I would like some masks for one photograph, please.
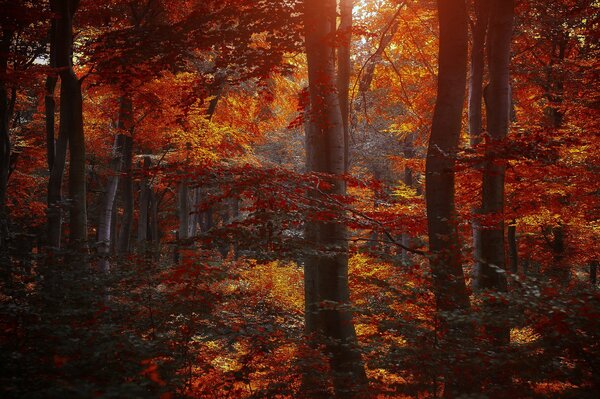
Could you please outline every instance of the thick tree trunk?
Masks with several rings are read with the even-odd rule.
[[[509,129],[511,104],[510,91],[510,51],[513,27],[514,5],[513,0],[491,0],[488,54],[490,80],[486,104],[488,127],[490,139],[486,152],[483,174],[482,214],[493,220],[491,225],[482,230],[480,282],[480,289],[504,292],[508,289],[505,272],[504,205],[504,181],[506,162],[498,152],[498,148],[506,137]],[[509,326],[492,315],[492,319],[486,322],[486,328],[497,345],[507,344],[509,340]],[[495,311],[502,312],[502,308]]]
[[[7,77],[8,67],[8,56],[13,35],[13,31],[5,29],[0,33],[2,36],[0,46],[0,250],[3,258],[7,255],[9,230],[8,227],[8,215],[6,206],[8,183],[10,171],[11,144],[10,140],[9,125],[10,113],[8,97]]]
[[[483,131],[483,119],[482,115],[483,97],[483,82],[485,66],[485,48],[489,18],[490,0],[476,0],[475,5],[476,19],[472,31],[472,44],[470,60],[470,71],[468,105],[468,114],[470,147],[476,147],[481,141],[481,135]],[[473,275],[473,288],[479,288],[479,275],[481,267],[480,261],[481,257],[481,228],[476,216],[472,219],[473,249],[474,266]],[[476,208],[472,210],[474,215],[480,214],[480,209]]]
[[[123,204],[123,213],[119,230],[117,248],[117,252],[120,257],[130,252],[130,243],[133,223],[134,209],[134,198],[132,172],[133,138],[130,134],[124,137],[123,152],[123,177],[121,180],[121,196]]]
[[[85,148],[81,86],[81,82],[77,78],[72,67],[73,39],[72,24],[73,16],[79,4],[78,0],[52,0],[51,5],[52,9],[58,16],[55,27],[55,45],[56,63],[61,81],[61,95],[59,138],[62,134],[67,138],[70,152],[69,173],[70,219],[70,228],[69,243],[74,252],[80,252],[84,249],[87,239],[86,181]],[[57,147],[52,173],[55,177],[52,198],[52,202],[56,201],[57,186],[62,182],[62,170],[54,173],[54,169],[61,166],[57,159],[59,155]],[[52,233],[52,239],[56,240],[56,222],[58,218],[58,231],[60,231],[60,217],[52,216],[53,220]],[[49,203],[49,207],[55,207],[56,203]]]
[[[445,346],[449,352],[463,351],[467,348],[473,335],[473,327],[468,323],[456,320],[457,315],[470,313],[470,304],[462,266],[455,201],[455,160],[461,129],[461,120],[467,80],[468,20],[465,0],[438,0],[439,25],[440,31],[438,89],[426,162],[426,195],[430,259],[437,309],[441,312]],[[456,397],[476,390],[470,371],[461,364],[454,364],[446,370],[444,396],[448,398]],[[445,317],[446,312],[452,312],[453,318]]]
[[[306,308],[306,333],[322,337],[326,345],[332,371],[334,389],[337,397],[346,398],[364,395],[367,388],[367,378],[357,346],[357,340],[351,313],[346,307],[350,303],[348,281],[347,234],[345,225],[338,222],[307,221],[305,238],[323,252],[307,256],[305,272]],[[336,4],[335,0],[305,0],[305,36],[308,65],[310,102],[311,106],[310,117],[312,128],[307,130],[307,167],[308,171],[325,173],[340,176],[346,169],[344,127],[336,86],[334,59],[334,48],[330,38],[335,28]],[[345,182],[338,178],[331,178],[332,188],[327,190],[327,194],[346,194]],[[310,194],[316,200],[322,199],[324,194],[314,189]],[[320,387],[313,395],[324,395]]]

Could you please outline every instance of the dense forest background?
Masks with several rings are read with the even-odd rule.
[[[600,294],[597,281],[600,229],[599,2],[588,0],[0,0],[0,397],[9,398],[595,398],[600,397]]]

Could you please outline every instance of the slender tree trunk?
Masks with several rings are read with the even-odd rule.
[[[590,262],[589,268],[590,267],[589,273],[590,277],[590,283],[592,287],[596,287],[597,281],[597,275],[598,267],[600,262],[596,260]]]
[[[149,221],[149,241],[153,243],[155,250],[159,248],[160,240],[160,232],[158,215],[158,211],[159,207],[158,200],[155,190],[151,187],[149,190],[149,213],[148,217]],[[154,252],[159,255],[158,251]]]
[[[3,258],[8,255],[8,238],[9,234],[8,223],[8,215],[6,206],[8,183],[10,171],[11,155],[11,148],[9,126],[10,113],[8,97],[7,77],[8,69],[8,57],[14,32],[4,28],[1,33],[2,36],[0,44],[0,249]],[[3,263],[7,259],[2,259]]]
[[[564,101],[564,86],[565,74],[563,66],[566,55],[567,35],[560,28],[553,34],[552,41],[552,46],[548,68],[548,75],[545,89],[548,102],[547,112],[549,128],[555,131],[562,127],[564,118],[564,113],[561,107]],[[565,242],[565,229],[563,223],[559,222],[560,223],[552,228],[553,241],[551,246],[552,256],[552,261],[549,276],[556,284],[564,285],[570,281],[570,271],[567,265],[563,263],[566,249]],[[566,203],[569,199],[563,196],[562,201]]]
[[[115,138],[112,158],[110,164],[109,170],[110,175],[105,193],[104,201],[102,205],[98,223],[98,251],[100,255],[100,269],[105,273],[110,270],[110,266],[108,258],[111,248],[113,248],[116,237],[114,235],[113,215],[116,209],[116,199],[119,182],[125,159],[125,149],[127,138],[131,132],[133,123],[132,116],[132,105],[131,101],[128,97],[122,96],[120,103],[117,127],[119,131]]]
[[[182,180],[179,184],[178,191],[178,209],[179,223],[178,238],[181,240],[185,240],[189,238],[190,220],[189,197],[189,192],[188,185],[186,180]]]
[[[489,19],[490,0],[475,0],[475,22],[472,31],[472,44],[470,60],[470,72],[468,106],[468,114],[470,146],[475,148],[481,141],[481,137],[483,130],[483,119],[482,115],[483,97],[483,84],[485,65],[485,48]],[[481,228],[476,215],[480,213],[480,208],[474,208],[473,213],[475,216],[472,221],[473,247],[474,268],[473,273],[473,288],[479,288],[479,275],[481,267],[480,261],[481,257]]]
[[[505,270],[504,210],[504,181],[506,162],[498,152],[503,140],[507,137],[510,121],[511,102],[510,89],[510,51],[513,26],[514,0],[491,0],[488,53],[490,82],[488,87],[487,114],[488,128],[490,139],[487,149],[483,173],[482,214],[494,220],[491,225],[482,230],[480,282],[480,288],[504,293],[507,289]],[[497,345],[504,345],[509,343],[509,325],[493,315],[504,313],[504,309],[495,309],[499,306],[493,305],[488,309],[492,314],[486,325],[488,332]]]
[[[412,133],[407,135],[404,141],[404,159],[413,159],[415,156],[415,152],[414,143],[415,135]],[[404,183],[407,187],[413,187],[415,183],[414,172],[411,167],[405,166],[403,179]],[[412,237],[406,231],[402,235],[402,244],[406,247],[413,247]],[[410,256],[409,252],[403,249],[401,255],[402,260],[406,265],[410,260]]]
[[[132,172],[133,138],[130,134],[124,137],[123,152],[123,177],[121,180],[121,193],[123,204],[123,213],[119,230],[117,248],[117,252],[120,257],[128,253],[129,253],[132,228],[133,224],[134,208],[134,198]]]
[[[68,135],[64,125],[59,130],[58,137],[55,142],[55,107],[54,92],[58,76],[50,74],[47,78],[46,85],[46,97],[45,101],[46,109],[46,129],[47,151],[48,163],[50,174],[48,182],[47,199],[47,245],[51,248],[60,248],[61,244],[62,219],[63,215],[62,192],[62,186],[68,143]],[[53,19],[50,32],[50,67],[57,68],[57,53],[60,46],[62,61],[64,63],[65,54],[64,45],[59,44],[59,40],[65,40],[58,36],[58,24],[57,19]],[[59,11],[57,0],[51,1],[52,12],[58,15]],[[61,31],[64,37],[64,28]]]
[[[69,241],[73,249],[83,250],[86,246],[87,236],[86,161],[86,154],[84,133],[83,128],[81,84],[72,70],[67,77],[64,73],[61,79],[61,124],[64,118],[70,119],[68,123],[69,139],[69,180],[70,212]]]
[[[190,201],[189,196],[189,191],[187,179],[182,179],[178,184],[177,207],[179,223],[179,227],[177,233],[177,242],[175,246],[175,262],[177,262],[181,259],[180,256],[181,243],[188,239],[190,236],[190,212],[189,205]]]
[[[98,252],[100,256],[99,266],[101,271],[105,273],[109,272],[110,268],[109,258],[111,245],[114,239],[112,235],[113,228],[112,224],[113,220],[113,211],[115,208],[115,200],[119,183],[119,178],[122,168],[124,137],[122,134],[116,134],[115,139],[112,158],[110,164],[109,171],[110,175],[108,181],[98,221]]]
[[[350,160],[349,157],[350,131],[350,118],[349,89],[351,70],[351,62],[350,58],[352,31],[352,26],[353,22],[352,17],[353,4],[354,0],[339,0],[340,16],[340,23],[338,28],[339,44],[337,51],[337,87],[344,134],[344,140],[345,172],[348,172]]]
[[[508,226],[507,232],[508,244],[509,271],[514,274],[518,273],[518,266],[519,262],[518,253],[518,246],[516,228],[516,222],[514,219]]]
[[[438,0],[439,27],[440,31],[438,89],[426,162],[426,196],[430,258],[436,304],[441,316],[444,334],[444,347],[451,353],[458,351],[464,352],[473,336],[473,328],[470,323],[457,321],[456,316],[470,313],[470,304],[462,266],[455,201],[455,160],[461,129],[461,120],[467,80],[468,20],[465,0]],[[471,371],[457,362],[446,370],[444,394],[445,398],[453,398],[476,390],[475,384],[471,377]],[[453,317],[444,317],[446,312],[452,312]]]
[[[55,248],[61,248],[61,239],[63,212],[62,193],[62,187],[63,177],[66,161],[68,142],[67,132],[63,129],[59,129],[59,134],[56,142],[54,159],[48,183],[48,199],[47,222],[48,246]]]
[[[46,135],[47,157],[48,171],[52,171],[55,155],[55,112],[56,104],[54,94],[58,78],[56,71],[51,70],[46,77],[45,90],[45,119]],[[51,22],[51,27],[49,36],[50,40],[50,44],[49,67],[52,69],[56,68],[56,55],[55,48],[56,22],[53,18]]]
[[[140,186],[139,205],[139,211],[137,235],[137,241],[140,251],[143,252],[147,249],[149,216],[150,198],[150,190],[148,179],[146,175],[151,165],[151,160],[149,156],[145,156],[142,165],[142,173],[143,175]]]
[[[343,307],[349,305],[347,234],[345,224],[338,222],[307,221],[305,238],[324,252],[307,257],[305,272],[305,291],[316,290],[316,292],[307,292],[305,301],[317,300],[319,304],[330,304],[326,307],[306,302],[307,313],[305,321],[307,333],[322,336],[326,345],[333,376],[333,384],[336,397],[347,398],[364,395],[367,388],[367,379],[357,345],[357,340],[351,312]],[[305,36],[308,67],[311,111],[310,116],[312,128],[307,130],[307,167],[308,171],[325,173],[340,176],[346,169],[344,127],[336,85],[333,44],[329,41],[335,25],[336,5],[335,0],[305,0]],[[343,195],[346,191],[345,182],[337,177],[330,180],[332,187],[326,193]],[[309,194],[316,200],[323,199],[323,193],[313,189]],[[323,395],[322,387],[319,388],[312,395]]]

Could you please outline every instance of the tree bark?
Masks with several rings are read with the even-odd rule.
[[[2,37],[0,44],[0,246],[3,259],[7,254],[9,233],[8,224],[8,215],[6,206],[8,183],[10,171],[11,155],[11,149],[9,125],[10,113],[8,97],[7,77],[8,69],[8,58],[11,44],[14,32],[4,28],[1,33]]]
[[[518,253],[518,246],[516,228],[516,222],[514,219],[508,226],[507,236],[508,240],[508,250],[509,266],[509,270],[514,274],[518,273],[518,266],[519,262]]]
[[[150,198],[150,190],[148,179],[146,175],[151,165],[151,160],[149,156],[145,156],[143,160],[142,169],[142,179],[140,184],[139,207],[139,211],[137,235],[137,241],[140,251],[143,252],[147,249],[149,216]]]
[[[468,44],[468,19],[465,0],[438,0],[439,30],[439,60],[438,89],[426,162],[426,198],[430,255],[430,262],[437,308],[441,315],[445,346],[451,353],[455,351],[464,351],[473,335],[473,328],[469,323],[457,321],[456,316],[470,313],[470,303],[462,267],[455,201],[455,160],[461,129],[461,120],[466,88]],[[456,364],[446,370],[444,396],[450,398],[475,391],[475,385],[471,378],[471,372],[462,365]],[[453,318],[443,317],[447,312],[452,312]]]
[[[178,193],[178,214],[179,220],[178,239],[183,240],[189,238],[190,221],[189,196],[189,191],[187,182],[185,179],[179,182]]]
[[[98,220],[98,238],[97,249],[100,256],[99,267],[102,272],[107,273],[110,271],[110,266],[109,259],[111,243],[114,238],[111,234],[112,232],[113,211],[115,204],[115,200],[119,183],[119,176],[122,169],[122,165],[124,138],[122,134],[115,135],[112,158],[110,162],[109,170],[110,176],[109,175],[103,202]]]
[[[130,134],[124,137],[123,152],[123,177],[121,180],[121,195],[123,203],[123,214],[119,230],[117,248],[117,252],[120,257],[128,253],[129,254],[134,212],[134,198],[132,172],[133,138]]]
[[[52,69],[56,68],[56,53],[55,48],[56,22],[53,18],[51,22],[50,35],[49,33],[50,43],[49,66],[51,69],[46,78],[45,89],[45,121],[46,135],[47,157],[48,171],[52,171],[55,155],[55,114],[56,104],[54,94],[58,78],[56,72]]]
[[[404,147],[403,154],[405,160],[415,158],[415,153],[414,142],[415,136],[413,133],[409,133],[406,137],[404,141]],[[407,187],[413,187],[415,183],[414,171],[409,167],[405,165],[403,181]],[[413,242],[412,237],[406,231],[402,235],[402,244],[406,247],[413,247]],[[401,256],[402,261],[406,264],[410,262],[410,253],[404,249],[402,249]]]
[[[58,16],[56,23],[55,39],[56,63],[61,81],[61,99],[59,137],[63,133],[68,139],[70,157],[69,168],[70,226],[69,245],[76,252],[81,252],[85,247],[87,239],[86,181],[86,162],[82,104],[81,83],[76,76],[72,66],[73,40],[73,30],[72,21],[79,4],[78,0],[53,0],[51,3],[52,9]],[[57,171],[56,176],[60,175],[60,181],[62,181],[62,174]],[[55,167],[61,167],[55,158]]]
[[[333,376],[333,384],[336,396],[346,398],[363,395],[367,388],[367,379],[357,345],[357,340],[351,313],[347,308],[350,303],[348,281],[347,233],[345,225],[339,222],[307,221],[305,234],[307,241],[318,246],[319,253],[307,256],[305,272],[306,330],[309,335],[320,336],[326,345]],[[336,4],[335,0],[305,0],[305,38],[308,67],[310,102],[311,106],[310,119],[311,127],[307,132],[307,171],[324,173],[336,176],[330,179],[331,188],[326,190],[326,194],[346,194],[345,182],[338,177],[346,171],[344,127],[336,85],[334,58],[335,51],[331,38],[335,26]],[[311,190],[309,195],[316,200],[323,199],[323,191]],[[325,394],[319,386],[312,396]]]
[[[481,141],[481,136],[483,132],[483,118],[482,114],[483,98],[483,84],[485,65],[485,48],[489,19],[490,0],[475,0],[475,22],[472,26],[472,43],[470,61],[470,71],[468,105],[468,113],[470,146],[474,149]],[[479,288],[479,277],[481,266],[480,262],[481,256],[481,227],[476,216],[481,210],[477,207],[472,210],[475,216],[472,220],[473,250],[474,266],[472,284],[473,288]]]
[[[350,160],[349,155],[350,132],[349,115],[350,106],[349,101],[349,89],[351,70],[351,62],[350,57],[353,19],[352,20],[353,0],[340,0],[339,4],[340,12],[340,23],[338,29],[339,46],[337,50],[337,87],[344,134],[344,147],[345,167],[344,172],[348,173]]]
[[[130,98],[126,96],[121,96],[120,103],[117,128],[119,131],[115,138],[112,158],[110,164],[110,174],[98,224],[98,251],[100,255],[100,269],[104,272],[108,272],[110,268],[108,257],[110,250],[114,245],[116,238],[112,232],[114,230],[112,215],[115,209],[115,203],[120,179],[125,163],[127,155],[125,154],[128,139],[132,133],[133,125],[132,103]],[[127,221],[128,225],[132,222]]]
[[[489,142],[486,150],[483,174],[482,207],[482,214],[492,220],[492,225],[482,229],[480,283],[480,288],[504,293],[507,289],[505,270],[504,206],[504,191],[506,162],[498,151],[508,133],[511,109],[510,82],[510,52],[513,28],[514,8],[514,0],[491,0],[488,54],[490,80],[486,105],[489,136]],[[497,345],[509,344],[509,325],[498,320],[492,314],[492,318],[486,322],[486,329]],[[502,312],[502,308],[495,311]]]

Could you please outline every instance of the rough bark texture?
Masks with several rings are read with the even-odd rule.
[[[306,310],[306,330],[309,335],[321,337],[326,346],[333,376],[333,384],[336,397],[345,398],[360,396],[366,391],[367,382],[363,364],[357,348],[357,341],[351,312],[346,307],[350,302],[349,298],[346,229],[343,223],[315,221],[308,221],[306,227],[306,239],[321,251],[307,257],[305,270]],[[309,80],[309,89],[311,109],[310,116],[311,128],[306,131],[307,167],[308,171],[339,175],[346,171],[344,128],[336,86],[334,59],[335,50],[330,40],[335,25],[336,5],[335,0],[305,0],[305,35]],[[327,194],[344,194],[346,189],[343,180],[331,178],[332,188],[325,193],[319,190],[310,191],[310,195],[317,200]],[[315,388],[312,396],[324,396],[321,387],[309,387],[305,383],[305,389]]]
[[[493,220],[491,225],[482,230],[480,282],[480,288],[500,292],[504,292],[508,289],[505,272],[504,205],[504,194],[506,162],[498,152],[498,148],[506,137],[509,129],[511,104],[510,94],[510,51],[513,27],[514,5],[513,0],[491,0],[488,53],[490,82],[488,88],[486,105],[488,130],[490,139],[486,150],[483,174],[482,207],[482,214]],[[486,327],[498,345],[507,344],[509,340],[509,326],[505,323],[494,323],[494,320],[488,320]]]
[[[472,25],[472,43],[470,59],[470,71],[468,105],[469,139],[471,147],[476,147],[481,141],[481,135],[483,132],[483,119],[482,115],[483,97],[483,84],[485,65],[485,47],[488,27],[489,17],[490,0],[475,0],[475,21]],[[481,257],[481,229],[476,216],[472,221],[473,243],[473,256],[475,260],[473,274],[473,288],[478,288],[479,284],[478,280],[481,267],[479,260]],[[476,207],[472,212],[475,216],[481,211]]]
[[[440,31],[438,89],[426,162],[426,196],[431,269],[437,308],[441,312],[445,346],[449,351],[464,350],[474,332],[470,324],[456,320],[456,317],[443,317],[450,311],[454,316],[470,312],[469,298],[463,271],[456,217],[455,196],[455,157],[459,141],[461,126],[461,120],[467,80],[468,22],[465,0],[439,0],[438,5],[439,25]],[[449,398],[456,397],[475,390],[470,371],[457,363],[446,371],[444,396]]]

